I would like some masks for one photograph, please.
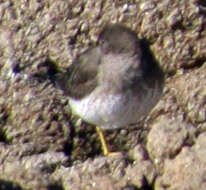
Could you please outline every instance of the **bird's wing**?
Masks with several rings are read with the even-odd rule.
[[[97,48],[91,48],[88,50],[76,59],[72,65],[64,72],[58,73],[56,83],[58,87],[59,87],[63,90],[65,94],[75,99],[80,99],[86,96],[93,91],[96,87],[98,82],[97,79],[98,69],[98,65],[100,61],[100,56],[99,52]]]

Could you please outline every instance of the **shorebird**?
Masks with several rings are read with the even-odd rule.
[[[139,39],[134,31],[122,25],[116,24],[112,25],[110,24],[105,26],[101,33],[100,33],[97,45],[91,47],[85,52],[79,55],[71,66],[63,72],[57,74],[55,83],[62,89],[64,93],[69,99],[69,103],[73,112],[85,121],[96,126],[96,129],[99,135],[104,155],[108,155],[110,152],[107,146],[102,130],[122,128],[125,126],[136,123],[148,114],[161,97],[164,81],[164,77],[163,72],[156,61],[148,47],[144,41]]]

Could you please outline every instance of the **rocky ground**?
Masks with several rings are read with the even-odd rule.
[[[206,184],[206,75],[206,3],[202,0],[175,1],[167,0],[83,0],[79,1],[73,0],[43,0],[0,0],[0,7],[0,189],[27,190],[75,190],[174,190],[206,190]],[[132,129],[124,129],[107,132],[107,138],[113,150],[120,153],[107,157],[102,156],[100,145],[94,127],[82,122],[71,114],[67,98],[48,80],[32,80],[30,76],[51,71],[55,64],[62,68],[70,65],[77,55],[84,51],[92,44],[98,41],[98,35],[106,23],[121,23],[136,31],[139,37],[147,39],[151,45],[151,49],[166,75],[166,81],[162,98],[144,122]]]

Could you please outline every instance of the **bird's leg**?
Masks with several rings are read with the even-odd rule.
[[[100,127],[96,126],[96,130],[99,136],[102,148],[103,154],[106,156],[110,154],[110,152],[105,139],[103,132]]]

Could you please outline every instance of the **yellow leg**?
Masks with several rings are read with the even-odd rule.
[[[100,128],[101,127],[96,126],[96,130],[99,136],[102,147],[103,154],[105,155],[105,156],[110,154],[110,152],[107,145],[103,132]]]

